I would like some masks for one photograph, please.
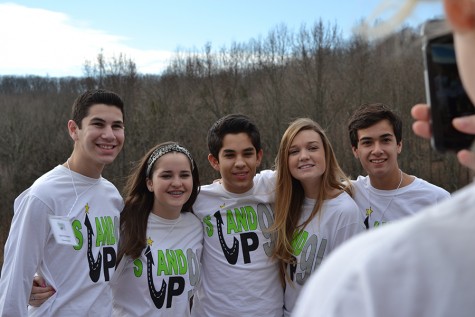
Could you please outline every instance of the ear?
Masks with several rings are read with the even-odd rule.
[[[400,154],[402,150],[402,142],[403,144],[402,139],[397,146],[397,153]]]
[[[219,172],[220,171],[219,167],[219,163],[218,159],[215,158],[212,154],[208,154],[208,160],[213,169]]]
[[[444,6],[447,18],[454,30],[454,31],[459,32],[470,31],[475,29],[475,2],[472,0],[444,0]]]
[[[69,134],[74,141],[76,141],[78,140],[78,136],[77,133],[78,127],[76,123],[72,120],[69,120],[68,123],[68,130]]]
[[[257,154],[257,166],[260,166],[263,156],[263,151],[262,149],[258,151]]]
[[[352,150],[353,154],[356,159],[359,159],[358,150],[356,147],[352,146]]]
[[[151,181],[148,177],[147,179],[146,181],[146,185],[149,191],[152,192],[153,192],[153,184],[152,179]]]

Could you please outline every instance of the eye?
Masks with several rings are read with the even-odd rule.
[[[183,173],[179,176],[182,178],[186,179],[190,177],[191,177],[191,173],[187,172]]]

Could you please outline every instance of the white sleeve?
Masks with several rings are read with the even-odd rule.
[[[48,216],[50,209],[41,201],[35,197],[26,194],[19,197],[15,202],[15,213],[12,222],[9,234],[4,250],[4,260],[0,283],[0,316],[26,316],[28,302],[31,291],[34,275],[37,271],[43,257],[45,245],[50,228],[48,220]]]
[[[271,192],[275,191],[276,182],[277,174],[278,173],[273,170],[262,170],[261,172],[257,173],[254,177],[254,186],[258,187],[260,192]]]
[[[332,250],[339,246],[344,242],[355,236],[360,233],[366,231],[363,223],[361,220],[360,214],[357,206],[352,199],[351,204],[349,203],[342,205],[343,210],[342,210],[340,222],[337,229],[333,242]]]

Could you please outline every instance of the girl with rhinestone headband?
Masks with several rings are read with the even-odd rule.
[[[189,151],[176,142],[166,142],[153,147],[135,166],[128,177],[124,192],[125,198],[125,206],[121,215],[120,228],[120,242],[117,262],[119,263],[111,282],[113,293],[113,316],[189,316],[194,290],[200,280],[200,260],[202,247],[203,231],[201,223],[193,213],[192,206],[199,192],[199,177],[198,170]]]

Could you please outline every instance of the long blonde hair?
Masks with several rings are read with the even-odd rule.
[[[299,118],[291,123],[283,135],[275,161],[275,169],[277,173],[276,183],[275,202],[275,221],[271,229],[276,236],[275,247],[273,251],[273,257],[279,260],[281,277],[283,284],[288,276],[286,270],[286,266],[293,262],[293,257],[292,242],[294,235],[305,227],[317,214],[320,210],[324,200],[331,197],[331,192],[335,189],[347,191],[351,195],[352,193],[351,182],[339,166],[332,147],[323,129],[314,121],[308,118]],[[300,182],[291,176],[288,164],[289,149],[294,139],[298,133],[305,130],[312,130],[318,133],[321,137],[325,154],[326,168],[322,176],[321,185],[318,191],[316,203],[309,218],[299,225],[298,224],[302,214],[302,206],[305,196],[303,188]]]

